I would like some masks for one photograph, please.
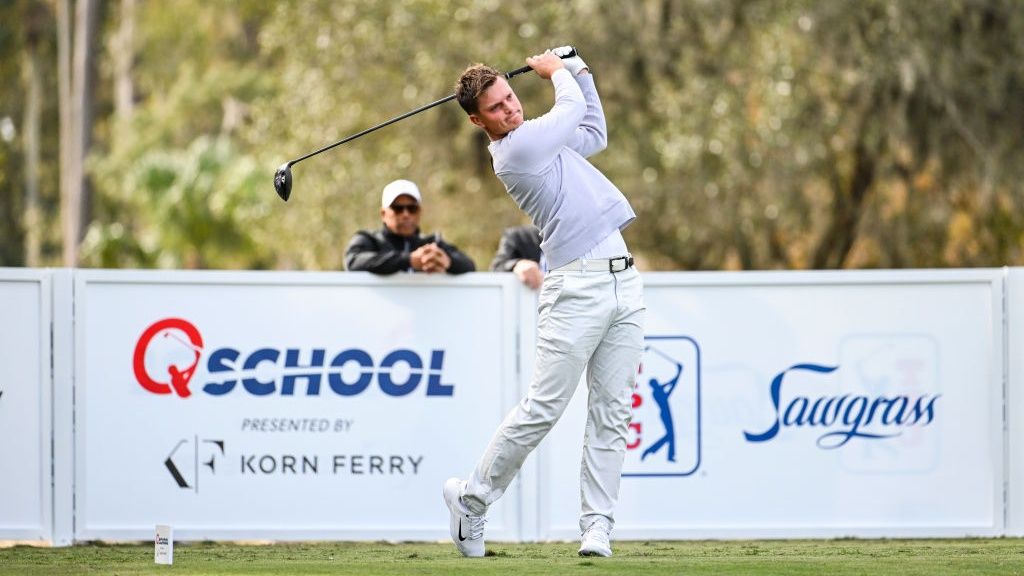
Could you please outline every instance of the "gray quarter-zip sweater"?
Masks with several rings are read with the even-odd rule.
[[[616,230],[622,230],[635,219],[635,214],[622,192],[588,161],[587,157],[604,149],[607,143],[607,131],[602,106],[591,74],[573,77],[568,70],[560,69],[551,76],[555,91],[555,105],[543,116],[526,121],[517,128],[489,145],[495,172],[518,205],[541,231],[542,239],[541,247],[547,258],[549,269],[557,268],[582,256]]]

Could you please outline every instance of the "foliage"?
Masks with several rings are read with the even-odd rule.
[[[490,170],[485,138],[454,103],[440,106],[294,166],[293,199],[283,205],[272,190],[272,171],[284,162],[448,94],[459,71],[475,60],[510,69],[546,47],[575,43],[595,74],[610,128],[610,148],[592,160],[628,195],[639,217],[625,235],[646,269],[723,269],[1001,266],[1024,264],[1024,151],[1024,44],[1024,5],[1018,0],[866,0],[855,2],[740,0],[569,0],[523,3],[476,0],[217,2],[141,2],[136,11],[135,114],[125,122],[112,112],[110,54],[105,52],[91,170],[97,192],[95,218],[82,250],[88,266],[340,269],[345,245],[357,229],[377,227],[379,190],[399,176],[417,181],[425,193],[424,231],[440,230],[484,267],[494,252],[502,227],[526,222]],[[530,117],[550,107],[551,87],[530,74],[512,81]],[[9,169],[1,181],[9,201],[20,189],[16,150],[0,147]],[[49,136],[44,199],[56,191],[56,136]],[[0,118],[20,115],[15,84],[0,91]],[[0,236],[0,263],[15,264],[20,235]],[[0,34],[4,66],[22,49],[16,36]],[[105,35],[117,28],[120,12],[107,2]],[[47,103],[50,128],[57,105]],[[58,219],[51,199],[49,221]]]
[[[132,215],[127,226],[119,220],[92,226],[82,247],[95,263],[102,267],[235,268],[257,265],[265,259],[246,228],[258,219],[259,203],[252,198],[263,180],[262,172],[252,159],[237,154],[228,138],[200,136],[184,150],[154,150],[141,154],[110,189],[120,191],[118,211]]]
[[[26,184],[23,121],[26,109],[25,59],[29,50],[34,50],[43,68],[44,92],[51,95],[56,93],[54,24],[41,0],[19,0],[14,2],[0,2],[0,75],[8,79],[0,90],[0,266],[25,265],[24,244],[26,237]],[[59,258],[60,246],[58,171],[57,101],[54,97],[42,102],[41,153],[39,169],[42,173],[39,190],[41,208],[48,216],[39,223],[43,250],[52,259]],[[18,26],[7,25],[17,22]]]

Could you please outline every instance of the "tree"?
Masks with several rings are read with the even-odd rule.
[[[70,0],[57,0],[58,42],[58,80],[60,85],[62,166],[61,189],[64,250],[63,255],[65,266],[76,266],[79,261],[79,243],[83,238],[90,219],[91,190],[84,164],[92,142],[93,116],[93,93],[95,82],[95,71],[97,36],[99,24],[99,0],[80,0],[75,4],[73,30],[71,21],[72,15]]]
[[[118,41],[108,44],[109,53],[125,52],[125,31],[138,26],[139,52],[118,55],[111,74],[116,95],[125,83],[123,67],[137,56],[139,64],[132,76],[132,91],[143,103],[124,114],[125,104],[115,106],[115,117],[109,121],[110,137],[102,150],[95,151],[90,166],[101,194],[96,207],[98,214],[82,246],[86,264],[108,267],[233,268],[271,267],[273,262],[265,253],[273,249],[272,241],[261,245],[253,231],[265,216],[255,199],[266,176],[251,156],[239,149],[235,133],[247,115],[243,102],[259,97],[261,75],[240,61],[255,53],[253,36],[266,9],[255,3],[249,10],[202,2],[180,2],[172,4],[145,4],[137,14],[126,8],[117,15]],[[189,11],[196,25],[183,33],[178,24],[178,12]]]
[[[25,167],[24,171],[25,193],[24,225],[25,235],[25,262],[27,266],[39,266],[41,262],[42,225],[40,192],[41,124],[43,89],[44,83],[40,53],[41,37],[44,32],[46,16],[45,8],[40,2],[28,2],[25,9],[23,30],[25,35],[22,62],[22,76],[26,93],[24,118],[22,128],[24,147]]]
[[[82,125],[79,136],[59,147],[65,154],[84,136],[95,135],[82,170],[62,156],[63,173],[95,185],[96,197],[74,201],[68,179],[62,180],[66,224],[89,222],[79,262],[85,265],[126,266],[341,269],[345,244],[357,229],[377,226],[379,190],[394,177],[416,180],[425,194],[424,230],[441,232],[479,262],[489,261],[503,227],[526,222],[491,171],[485,138],[454,104],[433,109],[296,166],[292,201],[283,205],[272,191],[271,174],[280,163],[445,95],[460,70],[476,60],[511,69],[542,48],[573,42],[592,66],[609,122],[610,148],[592,159],[629,197],[639,218],[624,234],[646,270],[991,266],[1024,262],[1023,122],[1024,13],[1018,0],[894,1],[641,0],[620,3],[584,1],[509,3],[486,0],[397,0],[386,2],[122,2],[94,32],[110,40],[94,56],[101,77],[93,122],[72,122],[71,87],[70,0],[55,0],[58,8],[62,139]],[[47,201],[53,151],[50,89],[43,90],[40,162],[44,260],[54,235],[45,229],[55,210]],[[512,81],[530,117],[551,106],[551,86],[528,73]],[[28,187],[28,146],[0,149],[6,166],[0,184]],[[0,234],[0,254],[23,254],[20,226],[7,226]],[[23,70],[31,46],[19,39],[0,47]],[[0,202],[0,213],[21,215],[31,194]],[[0,114],[28,120],[20,92]],[[53,50],[49,40],[38,45],[41,57]],[[99,0],[74,5],[95,11]],[[44,64],[44,87],[54,83]]]

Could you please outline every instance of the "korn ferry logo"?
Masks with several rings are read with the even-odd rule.
[[[430,350],[428,363],[414,350],[398,349],[385,353],[379,363],[369,351],[358,348],[347,348],[329,354],[327,348],[262,346],[249,350],[228,346],[216,348],[204,345],[204,339],[194,324],[181,318],[167,318],[155,322],[143,331],[135,346],[132,365],[135,377],[141,387],[151,393],[164,395],[174,393],[183,398],[191,397],[190,383],[198,373],[204,377],[197,389],[208,395],[219,396],[239,390],[254,396],[280,395],[320,396],[322,390],[341,396],[356,396],[366,391],[374,384],[384,395],[400,397],[425,388],[425,396],[453,396],[454,386],[441,381],[445,354],[443,349]]]
[[[208,469],[210,474],[215,474],[218,468],[218,464],[225,456],[225,441],[220,439],[202,439],[195,436],[191,438],[187,438],[179,440],[164,461],[164,465],[179,488],[198,492],[201,473]]]
[[[637,375],[633,398],[633,417],[629,427],[626,458],[622,476],[629,477],[689,476],[699,468],[701,457],[700,350],[696,342],[687,336],[648,336]]]

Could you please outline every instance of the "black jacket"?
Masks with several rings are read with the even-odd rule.
[[[498,271],[511,272],[518,260],[527,259],[539,262],[541,257],[541,251],[540,247],[541,239],[539,230],[534,226],[518,226],[504,229],[497,252],[490,266],[491,271]]]
[[[409,254],[421,246],[435,241],[447,253],[451,260],[451,264],[447,272],[451,274],[459,274],[475,270],[475,265],[471,259],[454,246],[443,241],[437,241],[436,235],[421,236],[418,229],[412,237],[398,236],[383,226],[374,232],[361,230],[350,240],[345,256],[346,269],[350,271],[366,271],[378,274],[389,274],[408,270],[410,266]]]

